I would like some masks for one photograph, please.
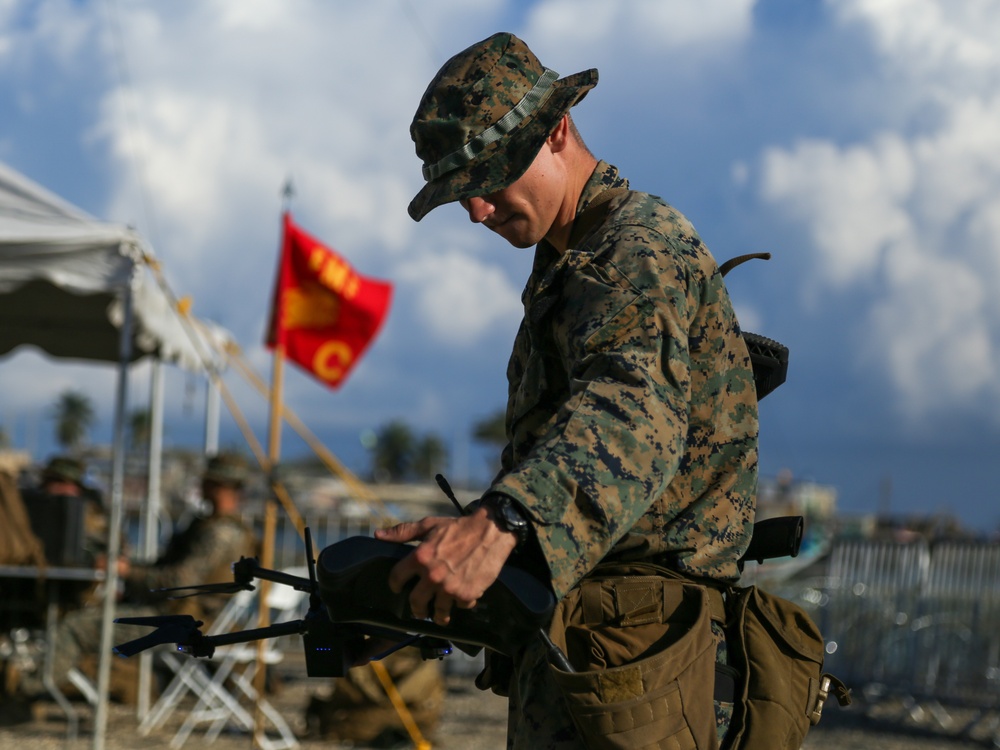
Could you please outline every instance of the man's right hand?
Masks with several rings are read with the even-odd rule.
[[[390,589],[399,594],[412,579],[418,579],[410,595],[410,608],[414,618],[432,618],[435,623],[446,626],[450,621],[452,606],[471,609],[498,577],[505,563],[517,544],[517,538],[513,533],[501,530],[493,520],[486,508],[480,508],[471,514],[460,517],[428,517],[416,522],[402,523],[388,529],[375,531],[376,539],[395,542],[407,542],[421,540],[421,544],[392,568],[389,578]]]

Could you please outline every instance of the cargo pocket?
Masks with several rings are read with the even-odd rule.
[[[638,579],[631,577],[625,585],[634,589],[638,584],[659,589],[649,612],[633,616],[624,614],[608,621],[593,623],[585,616],[581,589],[575,589],[558,606],[550,633],[553,642],[563,649],[576,672],[566,672],[550,665],[551,673],[562,694],[582,738],[588,747],[602,749],[713,750],[718,747],[713,699],[716,643],[711,630],[707,591],[699,585],[653,577]],[[595,581],[607,591],[614,588],[614,582]]]
[[[795,750],[801,746],[810,726],[817,722],[832,677],[822,673],[824,646],[822,635],[807,613],[796,604],[752,586],[732,590],[729,599],[733,627],[728,641],[733,662],[742,674],[743,683],[738,691],[732,738],[734,747],[765,747],[777,750]],[[835,681],[841,690],[840,702],[845,705],[851,701],[842,683]]]

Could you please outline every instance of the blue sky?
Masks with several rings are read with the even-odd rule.
[[[0,4],[0,159],[100,218],[133,224],[152,243],[177,294],[192,295],[195,313],[228,327],[259,371],[268,371],[261,342],[278,242],[281,184],[291,175],[297,189],[292,211],[303,228],[337,248],[360,272],[394,281],[395,303],[383,332],[344,388],[331,392],[292,370],[285,384],[289,404],[344,462],[361,472],[368,464],[358,436],[397,418],[448,440],[454,454],[450,475],[476,483],[488,475],[488,461],[468,439],[470,425],[504,406],[504,370],[530,259],[446,206],[415,225],[404,209],[422,181],[406,128],[422,90],[444,58],[499,29],[514,31],[529,43],[545,64],[564,75],[597,66],[602,81],[573,114],[595,154],[618,165],[636,188],[659,194],[689,217],[720,261],[747,252],[770,250],[772,261],[741,266],[728,279],[743,326],[782,341],[792,349],[788,383],[762,403],[762,470],[836,486],[845,512],[871,512],[889,482],[893,511],[953,513],[972,528],[995,529],[1000,521],[994,474],[1000,429],[1000,169],[1000,6],[987,0],[552,0],[471,5],[457,0],[372,0],[366,3],[260,0],[179,2],[8,0]],[[50,405],[64,387],[83,387],[97,402],[102,417],[91,440],[108,440],[114,377],[105,367],[59,364],[26,351],[0,360],[0,420],[17,443],[52,452]],[[168,374],[167,444],[198,444],[204,396],[201,384],[179,372]],[[251,422],[263,437],[267,407],[237,380],[231,384]],[[148,367],[132,373],[132,403],[140,405],[148,388]],[[223,441],[237,442],[234,424],[226,418]],[[305,450],[289,434],[286,455]]]

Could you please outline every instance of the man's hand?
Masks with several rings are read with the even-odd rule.
[[[129,559],[123,556],[119,556],[117,560],[117,575],[121,578],[125,578],[131,569]],[[107,557],[104,553],[96,555],[94,562],[94,567],[96,570],[105,571],[108,569],[107,562]]]
[[[393,592],[400,593],[411,579],[419,578],[410,595],[410,608],[414,618],[432,617],[438,625],[448,625],[453,606],[470,609],[497,578],[504,564],[518,542],[514,533],[503,531],[492,521],[487,508],[479,508],[472,514],[458,518],[428,517],[416,522],[403,523],[374,533],[378,539],[395,542],[423,541],[418,547],[393,567],[388,582]]]

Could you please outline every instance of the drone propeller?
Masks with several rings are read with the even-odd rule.
[[[203,623],[190,615],[165,615],[161,616],[137,617],[127,617],[117,618],[114,622],[119,624],[151,626],[157,628],[153,632],[141,637],[113,647],[113,652],[120,656],[129,657],[155,646],[171,643],[182,644],[189,644],[201,635],[199,628]]]
[[[252,591],[256,589],[252,584],[241,582],[221,582],[215,583],[157,589],[156,593],[175,592],[185,591],[189,593],[171,595],[167,598],[173,599],[177,599],[206,594],[233,594],[243,591]]]
[[[205,623],[189,615],[156,615],[152,616],[120,617],[114,620],[115,624],[138,625],[154,627],[160,627],[170,625],[179,625],[199,627]]]

